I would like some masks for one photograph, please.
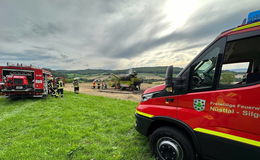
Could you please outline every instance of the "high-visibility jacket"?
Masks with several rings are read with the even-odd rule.
[[[74,87],[79,87],[79,82],[78,81],[74,81],[73,84]]]
[[[53,88],[54,86],[52,81],[50,81],[49,80],[48,85],[49,88]]]
[[[59,88],[57,89],[63,89],[64,88],[64,84],[63,81],[59,80],[61,81],[58,81],[57,87]]]

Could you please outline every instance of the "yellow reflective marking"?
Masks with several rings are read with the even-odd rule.
[[[154,117],[154,115],[149,114],[142,112],[141,112],[137,110],[136,109],[136,113],[143,116],[150,118]]]
[[[260,26],[260,22],[257,22],[250,24],[239,27],[232,30],[233,31],[237,31],[249,28],[257,26]]]
[[[221,137],[228,139],[229,139],[240,142],[252,145],[259,147],[260,147],[260,141],[257,141],[241,137],[233,135],[232,135],[225,133],[215,131],[201,128],[196,128],[193,130],[200,132],[213,135]]]

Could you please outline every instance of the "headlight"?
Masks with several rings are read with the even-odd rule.
[[[160,93],[158,92],[152,92],[154,93],[150,93],[142,95],[142,97],[141,101],[143,102],[148,100],[152,98],[153,98],[154,95]]]

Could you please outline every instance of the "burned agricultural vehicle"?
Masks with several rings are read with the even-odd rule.
[[[143,79],[137,77],[137,73],[135,72],[130,71],[129,74],[121,76],[118,76],[114,74],[111,74],[110,80],[109,81],[109,85],[110,87],[114,87],[115,89],[128,90],[134,91],[135,90],[140,90],[141,84],[142,82],[143,84]]]

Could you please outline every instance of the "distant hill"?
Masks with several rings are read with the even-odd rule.
[[[241,68],[237,69],[230,69],[230,71],[236,72],[240,72],[244,73],[247,72],[247,68]]]
[[[86,69],[84,70],[54,70],[54,75],[55,73],[66,74],[75,74],[84,75],[101,74],[112,74],[110,73],[119,74],[127,74],[129,71],[129,69],[119,70],[112,70],[94,69]],[[138,73],[148,73],[161,74],[165,74],[167,66],[161,66],[157,67],[145,67],[131,68]],[[175,67],[174,68],[174,74],[178,74],[182,69],[183,68]]]
[[[90,82],[91,81],[93,81],[93,79],[99,78],[103,76],[109,75],[112,73],[117,75],[122,74],[127,74],[129,73],[129,69],[119,70],[115,70],[95,69],[75,70],[54,70],[46,69],[50,71],[51,71],[54,76],[57,77],[65,77],[68,81],[69,83],[75,77],[81,77],[82,80]],[[142,67],[132,68],[132,70],[137,72],[139,76],[140,76],[145,79],[149,79],[153,81],[164,79],[165,74],[167,66],[159,66],[157,67]],[[183,68],[175,67],[174,68],[174,75],[178,74],[182,69]]]

